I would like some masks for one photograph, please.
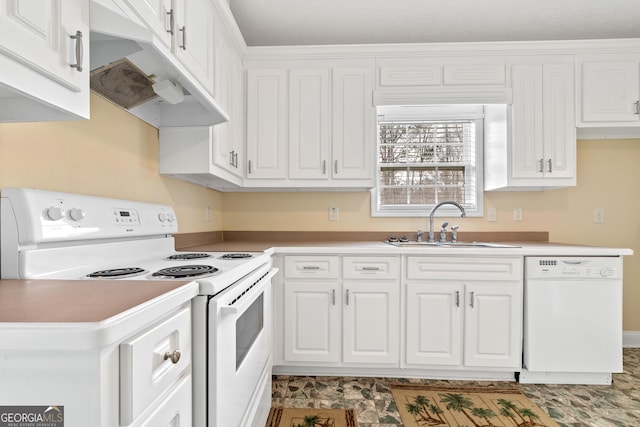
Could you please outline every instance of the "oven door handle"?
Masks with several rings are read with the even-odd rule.
[[[220,307],[220,312],[223,316],[230,315],[234,315],[238,316],[248,309],[258,295],[263,292],[263,291],[266,286],[279,270],[276,268],[271,268],[267,274],[259,280],[260,283],[249,290],[243,295],[241,301],[239,301],[237,305],[224,305]]]

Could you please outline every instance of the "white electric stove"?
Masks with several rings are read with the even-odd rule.
[[[196,427],[243,427],[264,425],[270,405],[271,375],[270,326],[271,322],[271,278],[278,271],[271,267],[270,257],[262,252],[180,252],[175,250],[173,234],[179,231],[173,207],[165,205],[23,188],[5,188],[0,195],[0,275],[4,279],[122,280],[168,280],[197,281],[201,294],[192,301],[193,335],[193,420]]]

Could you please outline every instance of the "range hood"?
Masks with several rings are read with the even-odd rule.
[[[91,0],[90,64],[92,79],[92,90],[141,119],[157,128],[183,126],[208,126],[228,121],[229,117],[207,90],[193,78],[179,61],[167,51],[162,51],[161,43],[154,39],[154,33],[135,17],[126,15],[117,5],[120,0]],[[174,96],[162,98],[151,91],[150,86],[155,82],[171,89]],[[132,80],[123,83],[122,76],[132,76]],[[141,95],[136,92],[145,90],[146,94]],[[157,90],[162,95],[164,91]]]

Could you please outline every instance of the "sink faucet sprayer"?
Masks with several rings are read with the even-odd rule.
[[[428,242],[435,242],[434,235],[434,215],[437,209],[444,205],[452,205],[458,208],[461,212],[461,217],[466,217],[466,213],[462,205],[454,201],[443,201],[434,206],[431,210],[429,216],[429,229]]]

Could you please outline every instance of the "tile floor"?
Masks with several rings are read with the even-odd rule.
[[[623,427],[640,426],[640,349],[624,349],[624,373],[614,374],[613,384],[608,386],[556,385],[539,385],[517,384],[522,392],[538,405],[543,408],[563,427]],[[274,376],[272,406],[277,407],[298,407],[353,408],[357,412],[359,427],[403,427],[389,388],[389,380],[398,382],[398,379],[353,377],[320,377]],[[437,383],[443,381],[412,379],[402,379],[408,382]]]

